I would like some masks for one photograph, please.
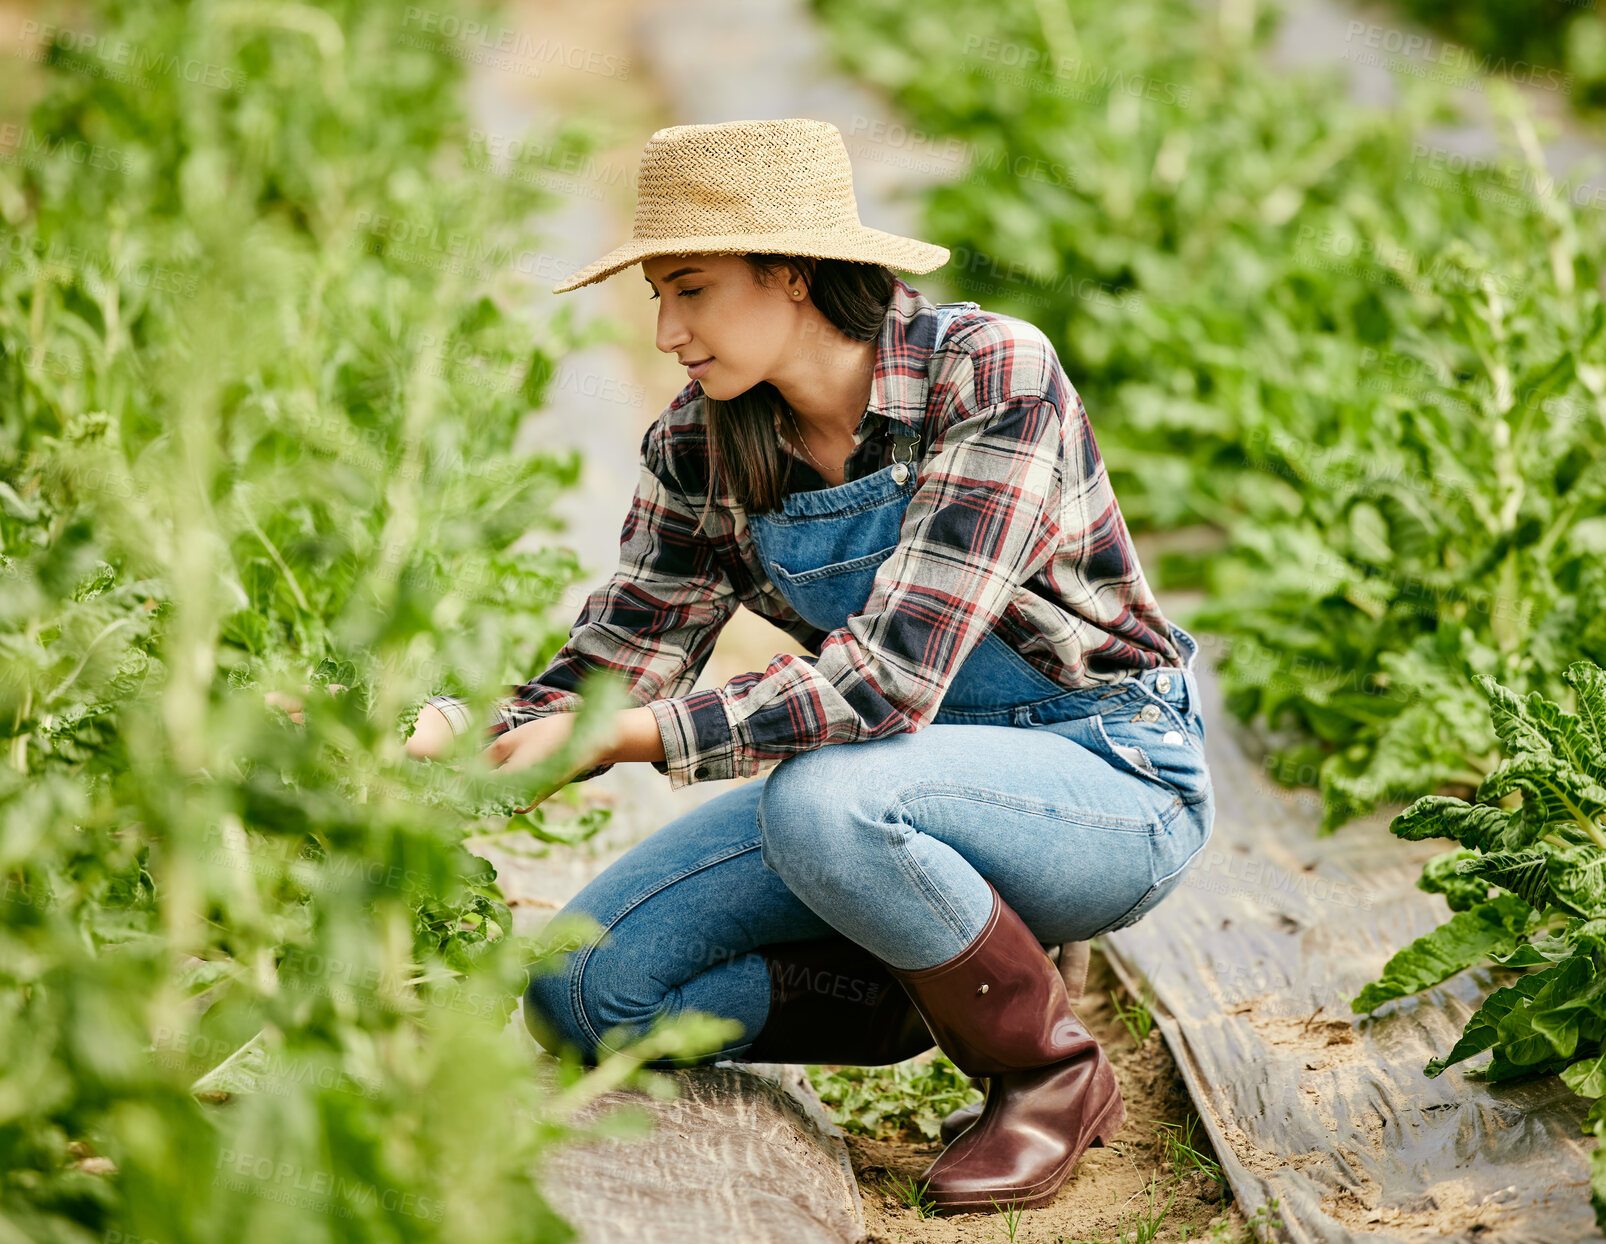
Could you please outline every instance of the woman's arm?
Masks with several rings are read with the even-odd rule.
[[[718,633],[740,602],[709,541],[699,530],[699,515],[682,492],[668,463],[666,419],[662,416],[642,435],[639,483],[621,530],[620,564],[612,578],[589,595],[566,641],[538,677],[512,690],[511,696],[497,704],[480,737],[487,744],[517,726],[556,713],[577,711],[582,701],[576,690],[583,677],[597,668],[609,668],[624,681],[629,695],[640,704],[689,692],[711,655]],[[580,782],[605,772],[620,759],[644,759],[668,774],[654,717],[645,708],[621,712],[620,754],[572,779]],[[441,710],[456,736],[472,728],[463,702],[452,696],[434,696],[427,703]]]
[[[621,711],[616,720],[616,742],[609,756],[609,763],[636,761],[652,762],[661,766],[667,760],[656,717],[650,707],[642,706]]]

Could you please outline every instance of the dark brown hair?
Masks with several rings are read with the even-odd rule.
[[[766,380],[728,401],[703,396],[709,439],[708,505],[702,510],[704,520],[717,492],[724,493],[749,512],[766,513],[778,509],[788,492],[792,457],[781,449],[774,433],[774,414],[779,412],[785,427],[793,414],[778,390]],[[892,300],[896,280],[890,269],[876,264],[801,256],[744,254],[759,285],[774,286],[778,270],[790,265],[800,273],[809,297],[827,321],[846,337],[860,342],[877,338]]]

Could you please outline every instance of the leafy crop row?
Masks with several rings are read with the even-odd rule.
[[[1350,1004],[1356,1013],[1369,1013],[1390,1000],[1431,988],[1468,968],[1488,962],[1521,972],[1512,984],[1495,989],[1469,1019],[1455,1047],[1423,1068],[1430,1078],[1475,1055],[1493,1051],[1479,1074],[1490,1083],[1551,1071],[1591,1104],[1582,1128],[1606,1142],[1606,811],[1606,669],[1577,661],[1563,675],[1576,694],[1579,712],[1574,714],[1534,692],[1522,698],[1487,677],[1478,677],[1506,757],[1479,785],[1476,804],[1438,795],[1423,796],[1394,818],[1389,829],[1403,839],[1448,838],[1462,845],[1429,861],[1417,886],[1430,893],[1442,893],[1454,914],[1447,922],[1400,950]],[[1592,1197],[1598,1225],[1606,1229],[1606,1143],[1592,1150]]]
[[[1388,114],[1347,103],[1341,76],[1274,72],[1265,59],[1275,20],[1252,5],[1146,0],[1124,5],[958,0],[939,11],[893,0],[814,0],[847,67],[890,93],[909,124],[848,134],[858,160],[925,165],[948,160],[964,170],[925,191],[926,234],[953,250],[946,274],[964,295],[1046,330],[1087,406],[1129,524],[1136,529],[1200,528],[1213,539],[1177,546],[1154,565],[1162,586],[1205,588],[1206,604],[1189,619],[1225,644],[1216,657],[1231,711],[1265,724],[1278,779],[1321,786],[1324,832],[1389,801],[1476,786],[1498,759],[1472,676],[1565,698],[1558,672],[1576,659],[1606,660],[1606,319],[1600,299],[1606,216],[1542,175],[1537,136],[1523,107],[1491,81],[1523,180],[1489,178],[1421,136],[1449,116],[1444,85],[1402,76],[1399,107]]]
[[[571,554],[516,549],[579,465],[513,453],[516,428],[582,332],[561,316],[539,320],[522,311],[538,213],[550,200],[472,141],[456,60],[402,39],[403,6],[348,0],[318,5],[143,0],[94,6],[94,28],[52,27],[25,121],[6,128],[0,181],[0,1001],[0,1240],[62,1241],[562,1240],[574,1234],[539,1194],[533,1169],[580,1103],[626,1078],[665,1088],[640,1062],[718,1038],[718,1020],[656,1032],[619,1063],[543,1086],[514,1011],[528,966],[556,947],[515,936],[491,867],[461,845],[468,833],[501,827],[530,786],[403,756],[411,715],[429,693],[452,690],[483,708],[564,638],[542,615],[577,570]],[[351,689],[310,699],[302,727],[265,706],[263,692],[311,682]],[[527,146],[562,157],[587,142],[577,131]]]
[[[1596,6],[1575,4],[1564,0],[1475,0],[1471,4],[1454,0],[1399,0],[1401,8],[1457,44],[1448,48],[1441,44],[1424,51],[1452,65],[1486,66],[1489,71],[1540,82],[1547,89],[1561,91],[1580,111],[1606,107],[1606,24]]]

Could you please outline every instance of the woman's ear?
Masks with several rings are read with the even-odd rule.
[[[810,281],[813,271],[813,265],[795,259],[787,260],[784,270],[786,277],[784,291],[789,301],[801,302],[808,298]]]

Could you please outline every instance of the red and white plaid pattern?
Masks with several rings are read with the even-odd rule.
[[[543,672],[498,705],[484,741],[525,722],[578,707],[580,676],[602,665],[614,670],[657,719],[668,760],[654,763],[676,789],[694,782],[755,775],[795,752],[918,730],[932,720],[957,669],[990,628],[1048,678],[1068,689],[1119,681],[1146,668],[1184,665],[1138,561],[1082,404],[1045,334],[1024,320],[979,310],[957,314],[933,355],[935,304],[900,279],[879,340],[870,398],[844,478],[858,479],[892,463],[891,423],[924,434],[925,447],[896,547],[877,571],[869,600],[841,629],[824,633],[797,615],[770,580],[748,534],[745,516],[726,494],[716,494],[705,532],[697,530],[709,480],[709,445],[700,384],[689,382],[641,438],[641,478],[621,531],[621,564],[611,580],[590,594],[566,642]],[[765,668],[690,694],[725,622],[740,603],[792,634],[811,655],[779,654]],[[471,727],[463,703],[449,695],[431,698],[460,734]],[[805,462],[794,459],[791,478],[799,488],[828,486]],[[579,776],[583,781],[612,767],[603,764]]]

